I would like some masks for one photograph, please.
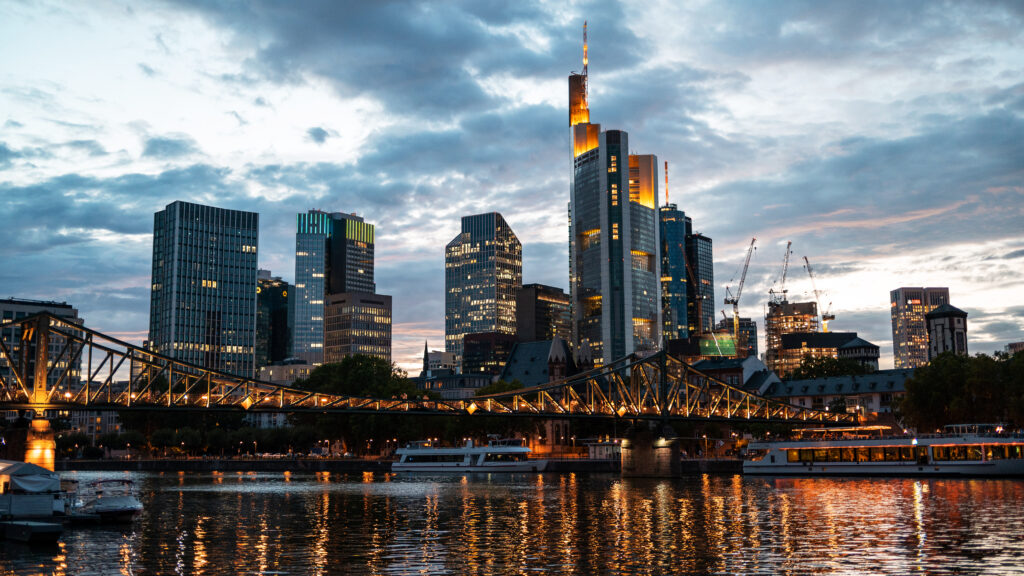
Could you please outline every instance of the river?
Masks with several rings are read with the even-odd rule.
[[[57,546],[36,549],[10,542],[0,544],[0,573],[11,574],[553,574],[1024,574],[1024,480],[754,478],[735,475],[697,475],[674,480],[622,479],[614,475],[537,475],[412,476],[387,474],[171,473],[130,475],[137,483],[146,512],[134,522],[125,526],[68,527]],[[80,472],[64,474],[83,481],[117,474]]]

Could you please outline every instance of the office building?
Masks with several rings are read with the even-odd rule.
[[[315,365],[324,362],[324,341],[325,303],[327,295],[351,292],[375,293],[374,270],[374,226],[364,222],[362,218],[353,214],[331,213],[318,210],[297,214],[294,315],[293,355]]]
[[[785,300],[769,301],[768,312],[765,318],[766,342],[765,364],[779,375],[786,373],[791,369],[784,366],[782,338],[784,334],[819,332],[819,322],[817,312],[817,304],[813,302],[789,302]]]
[[[526,284],[518,291],[516,309],[516,327],[518,340],[525,342],[553,339],[556,335],[566,341],[571,341],[572,332],[570,298],[562,289],[540,284]]]
[[[738,356],[742,358],[748,356],[757,357],[758,353],[757,334],[757,325],[755,321],[750,318],[739,317],[739,340],[736,344],[737,348]],[[719,321],[715,327],[717,332],[725,331],[732,334],[734,328],[734,323],[732,318],[727,318]]]
[[[928,361],[932,360],[939,355],[946,352],[952,352],[959,355],[968,356],[967,335],[967,312],[948,304],[944,304],[939,306],[925,315],[929,343],[928,354]]]
[[[44,301],[8,298],[0,300],[0,324],[23,319],[42,312],[45,312],[79,326],[84,322],[79,316],[78,310],[65,302]],[[20,326],[11,326],[0,330],[0,338],[22,374],[29,376],[34,373],[36,357],[31,341],[23,342]],[[55,386],[61,374],[68,366],[67,354],[60,358],[65,342],[65,338],[51,337],[48,343],[48,356],[51,368],[47,381],[48,388]],[[61,384],[70,390],[77,390],[80,380],[81,358],[75,362],[69,374],[69,381]],[[10,386],[16,386],[16,380],[9,364],[5,359],[0,358],[0,377]]]
[[[463,338],[466,334],[497,332],[514,335],[516,331],[516,295],[522,283],[522,245],[500,213],[490,212],[461,218],[461,231],[446,247],[445,257],[446,323],[446,351],[455,355],[461,365]]]
[[[485,333],[468,334],[463,337],[463,349],[462,374],[483,374],[496,375],[500,373],[517,341],[517,336],[499,332],[489,332]]]
[[[656,156],[650,155],[631,155],[628,134],[620,130],[601,130],[601,126],[590,122],[587,88],[586,49],[584,44],[584,72],[569,76],[569,116],[573,153],[573,174],[570,193],[570,291],[572,303],[574,341],[578,347],[586,347],[594,362],[602,365],[637,351],[653,350],[660,346],[662,324],[661,315],[660,262],[657,217],[655,211],[658,184]]]
[[[325,310],[325,345],[324,362],[329,363],[339,363],[346,357],[358,354],[372,356],[391,362],[392,309],[392,296],[360,292],[346,292],[328,295]]]
[[[256,338],[258,213],[225,209],[177,201],[154,215],[154,226],[149,340],[153,352],[198,365],[245,377],[255,377],[255,342]]]
[[[659,211],[661,252],[661,275],[663,334],[668,341],[686,338],[690,335],[688,313],[690,297],[689,290],[689,277],[686,266],[686,238],[692,234],[692,220],[674,204],[665,204]]]
[[[775,365],[767,364],[779,377],[785,378],[798,368],[805,358],[817,359],[822,358],[844,359],[859,363],[869,372],[878,370],[879,347],[858,337],[856,332],[792,332],[783,334],[780,339],[781,345],[773,359]]]
[[[893,343],[894,364],[896,369],[912,368],[926,364],[928,360],[928,336],[925,315],[943,304],[949,304],[949,290],[945,287],[902,287],[890,292],[891,316]]]
[[[686,235],[685,246],[687,258],[695,276],[694,281],[688,283],[687,302],[689,329],[692,334],[697,334],[711,331],[714,324],[714,314],[716,302],[713,277],[713,246],[712,239],[700,233],[694,233]]]
[[[256,358],[256,367],[260,368],[291,357],[291,346],[292,328],[290,324],[289,299],[292,295],[291,286],[279,277],[272,277],[269,270],[259,270],[257,283]]]

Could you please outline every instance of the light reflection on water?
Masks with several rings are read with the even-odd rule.
[[[422,476],[254,473],[178,474],[134,474],[147,511],[128,527],[70,527],[55,548],[31,548],[11,542],[0,544],[0,572],[7,574],[468,574],[654,574],[677,573],[834,574],[1024,574],[1024,480],[774,479],[703,475],[674,480],[623,479],[605,475],[518,475]],[[78,473],[80,481],[100,475]]]

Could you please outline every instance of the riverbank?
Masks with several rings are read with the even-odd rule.
[[[390,472],[392,462],[385,460],[344,459],[324,458],[236,459],[229,458],[198,458],[194,459],[77,460],[56,460],[55,471],[126,471],[171,472],[185,471],[194,472],[234,472],[238,471],[281,472],[285,471],[298,472],[381,473]],[[548,473],[587,473],[618,472],[620,464],[617,460],[555,459],[548,462]]]

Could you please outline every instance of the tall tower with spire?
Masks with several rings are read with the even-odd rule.
[[[586,348],[597,364],[605,364],[636,351],[657,349],[661,338],[661,302],[659,284],[660,263],[656,206],[658,180],[656,156],[650,155],[630,155],[628,133],[618,130],[601,131],[601,125],[590,122],[587,27],[584,23],[583,72],[569,74],[569,119],[573,158],[573,175],[570,193],[570,281],[573,316],[573,339],[578,349]]]

